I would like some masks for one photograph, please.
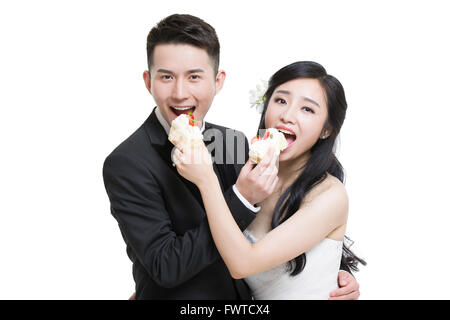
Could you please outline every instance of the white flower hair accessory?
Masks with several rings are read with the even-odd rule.
[[[266,99],[265,94],[267,90],[268,86],[268,81],[262,80],[261,79],[261,83],[257,85],[255,90],[250,90],[250,100],[251,108],[255,107],[257,111],[260,115],[263,111],[264,105]]]

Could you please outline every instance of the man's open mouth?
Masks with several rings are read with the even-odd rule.
[[[195,106],[170,106],[170,108],[175,115],[178,116],[182,114],[188,114],[189,112],[193,113],[195,109]]]

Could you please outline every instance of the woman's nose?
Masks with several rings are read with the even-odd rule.
[[[291,106],[286,106],[286,107],[282,114],[281,115],[281,120],[286,123],[294,123],[294,116],[295,108],[294,108]]]

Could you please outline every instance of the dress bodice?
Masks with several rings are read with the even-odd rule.
[[[308,299],[328,299],[330,292],[338,288],[337,281],[341,258],[343,241],[339,241],[328,238],[325,238],[306,253],[306,264],[302,272],[292,277],[289,270],[289,264],[285,263],[274,268],[245,278],[245,280],[251,289],[253,297],[257,300]],[[244,230],[244,234],[251,243],[259,241],[248,230]]]

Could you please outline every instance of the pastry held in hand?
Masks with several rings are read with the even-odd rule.
[[[259,163],[266,154],[270,146],[273,146],[275,154],[277,157],[283,149],[284,150],[288,145],[285,136],[275,128],[267,129],[263,138],[261,138],[258,136],[252,139],[249,152],[249,157],[251,161],[255,163]]]
[[[203,135],[202,135],[199,127],[195,125],[194,116],[190,113],[189,115],[183,114],[180,115],[175,119],[172,122],[168,138],[174,145],[183,144],[192,146],[199,145],[203,143]]]

